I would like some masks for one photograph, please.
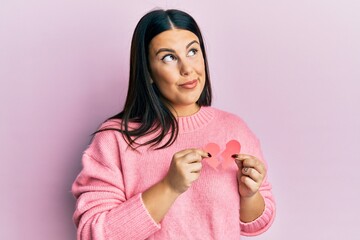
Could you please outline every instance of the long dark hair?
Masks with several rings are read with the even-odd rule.
[[[155,84],[151,84],[150,66],[148,58],[149,50],[149,44],[154,37],[162,32],[172,29],[181,29],[190,31],[198,37],[203,55],[205,66],[206,79],[204,88],[197,102],[198,106],[211,106],[212,94],[206,54],[202,35],[198,26],[194,19],[188,14],[182,11],[173,9],[165,10],[160,9],[149,12],[140,19],[133,33],[131,47],[129,83],[127,97],[123,111],[108,119],[105,122],[112,119],[121,119],[121,129],[111,128],[100,129],[93,134],[107,130],[113,130],[120,131],[124,136],[130,147],[134,148],[139,146],[148,145],[152,147],[159,145],[166,135],[170,133],[169,137],[165,143],[154,149],[160,149],[165,148],[173,144],[178,135],[178,124],[176,119],[169,109],[161,100],[161,94]],[[157,133],[155,137],[141,144],[136,141],[141,137],[152,133]],[[137,123],[135,128],[129,127],[129,123]]]

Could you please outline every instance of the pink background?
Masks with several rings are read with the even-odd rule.
[[[126,94],[130,40],[135,25],[142,15],[156,6],[186,10],[197,19],[205,38],[215,96],[214,106],[236,113],[245,120],[261,140],[265,157],[270,165],[269,176],[277,202],[277,217],[271,229],[261,236],[252,239],[288,240],[313,239],[320,240],[359,239],[360,195],[359,191],[360,119],[360,2],[353,0],[255,1],[228,1],[188,0],[164,1],[66,0],[60,1],[30,0],[9,0],[0,2],[0,107],[1,111],[0,134],[1,165],[0,170],[0,239],[33,239],[40,240],[75,239],[75,229],[71,218],[75,202],[70,192],[70,187],[81,167],[80,158],[90,139],[90,135],[104,119],[120,111]]]

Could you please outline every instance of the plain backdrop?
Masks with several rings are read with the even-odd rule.
[[[164,1],[76,0],[51,1],[45,0],[0,0],[0,151],[1,155],[0,176],[0,239],[13,240],[17,239],[52,240],[75,239],[75,229],[72,219],[75,201],[70,191],[71,185],[81,168],[81,154],[90,142],[90,134],[96,130],[100,123],[122,109],[127,90],[130,39],[135,26],[142,15],[156,7],[182,9],[193,15],[202,29],[206,45],[214,94],[214,106],[241,116],[260,139],[265,157],[269,164],[269,177],[277,203],[277,218],[269,231],[252,239],[287,240],[313,239],[317,240],[360,239],[358,228],[360,211],[359,203],[360,133],[360,2],[353,0],[289,0],[235,0],[231,1],[185,0]]]

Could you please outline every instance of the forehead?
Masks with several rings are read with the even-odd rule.
[[[151,41],[149,46],[150,52],[158,50],[160,48],[165,48],[178,49],[185,48],[187,44],[194,40],[199,41],[198,37],[193,33],[191,31],[180,29],[172,29],[163,32],[154,37]]]

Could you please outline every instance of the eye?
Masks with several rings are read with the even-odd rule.
[[[188,54],[188,56],[192,56],[197,55],[195,54],[199,51],[196,49],[191,49]]]
[[[166,55],[161,59],[161,60],[165,62],[171,62],[176,60],[176,57],[174,55],[170,54]]]

